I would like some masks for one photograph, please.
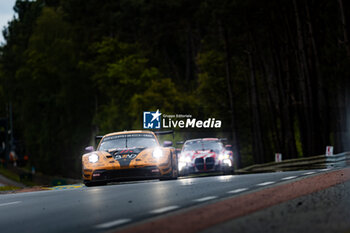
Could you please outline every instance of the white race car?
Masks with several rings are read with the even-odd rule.
[[[217,138],[203,138],[201,139],[197,139],[187,140],[184,144],[182,148],[181,152],[178,157],[178,167],[180,175],[185,175],[193,173],[210,172],[222,172],[225,174],[234,174],[234,162],[233,155],[232,151],[227,149],[223,144],[221,140]]]

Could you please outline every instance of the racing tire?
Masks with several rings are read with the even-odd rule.
[[[225,169],[223,172],[224,175],[234,175],[235,174],[233,166],[231,169]]]
[[[172,155],[171,158],[171,164],[172,170],[170,175],[168,176],[164,176],[159,179],[160,181],[169,180],[174,180],[178,179],[178,176],[179,174],[177,166],[176,165],[176,170],[174,169],[174,165]]]
[[[172,172],[172,178],[170,179],[174,180],[178,179],[178,177],[179,173],[177,167],[175,171],[173,167]]]
[[[234,174],[234,169],[230,169],[230,170],[224,172],[225,175],[234,175],[235,173]]]
[[[181,172],[180,171],[178,176],[189,176],[190,173],[189,172],[187,168],[186,170],[185,170]]]

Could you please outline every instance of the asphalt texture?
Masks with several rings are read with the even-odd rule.
[[[37,233],[44,232],[102,232],[136,223],[150,218],[190,207],[214,202],[221,199],[240,195],[298,179],[319,174],[328,171],[323,169],[316,170],[283,172],[241,175],[214,176],[195,178],[183,178],[171,181],[160,181],[156,180],[118,183],[105,186],[87,188],[86,186],[73,189],[44,191],[36,192],[0,195],[0,228],[2,233],[13,232],[33,232]]]
[[[264,233],[268,232],[273,233],[296,233],[312,232],[323,233],[350,233],[350,181],[320,191],[277,205],[271,207],[237,219],[232,220],[222,224],[212,227],[201,232],[202,233],[234,232],[247,233],[245,232]]]

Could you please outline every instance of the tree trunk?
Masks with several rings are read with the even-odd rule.
[[[347,26],[345,15],[344,11],[343,2],[342,0],[338,0],[339,7],[341,19],[342,24],[343,38],[343,43],[346,51],[347,57],[350,57],[350,48],[348,39]]]
[[[313,70],[312,75],[310,78],[311,91],[310,95],[312,96],[312,105],[311,105],[313,113],[313,124],[319,126],[314,128],[313,136],[315,144],[313,149],[314,153],[319,154],[324,151],[325,143],[328,139],[329,134],[326,129],[328,128],[329,120],[327,116],[328,112],[326,102],[324,98],[326,94],[323,92],[322,77],[322,73],[320,67],[320,61],[315,40],[315,37],[312,22],[312,18],[310,15],[310,8],[307,1],[305,2],[306,20],[308,27],[308,36],[309,42],[311,46],[310,51],[310,69]]]
[[[265,162],[265,150],[263,144],[262,130],[261,123],[260,103],[259,101],[256,81],[256,77],[255,73],[256,73],[253,59],[252,54],[249,50],[247,53],[248,54],[248,58],[250,73],[250,84],[251,100],[252,120],[253,148],[253,154],[255,158],[255,162],[257,163],[261,163]]]
[[[221,22],[219,22],[219,27],[224,44],[225,54],[226,79],[227,91],[229,99],[230,112],[231,132],[231,136],[233,144],[232,146],[237,168],[239,168],[241,165],[240,149],[239,142],[237,135],[237,129],[235,119],[235,112],[233,94],[232,85],[231,64],[231,54],[229,44],[228,34],[226,30],[222,27]]]
[[[296,54],[299,74],[299,83],[300,91],[301,103],[299,111],[299,123],[301,123],[302,143],[304,156],[311,156],[313,153],[314,144],[313,135],[314,129],[313,124],[312,103],[310,93],[311,95],[311,88],[308,67],[304,43],[303,33],[301,25],[300,17],[296,0],[293,0],[294,11],[295,15],[297,30],[298,49]]]

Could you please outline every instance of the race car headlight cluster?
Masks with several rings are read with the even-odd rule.
[[[220,154],[219,156],[219,160],[229,159],[229,154],[225,153],[224,154]]]
[[[153,157],[158,159],[159,158],[163,156],[163,153],[161,149],[159,148],[155,148],[153,152]]]
[[[182,162],[186,163],[190,163],[191,162],[191,158],[188,156],[183,156],[181,157],[180,157],[179,161]]]
[[[230,159],[225,159],[224,158],[223,163],[229,166],[230,168],[232,165],[232,163]]]
[[[90,163],[96,163],[98,161],[99,157],[97,154],[94,153],[90,155],[89,156],[88,158]]]

